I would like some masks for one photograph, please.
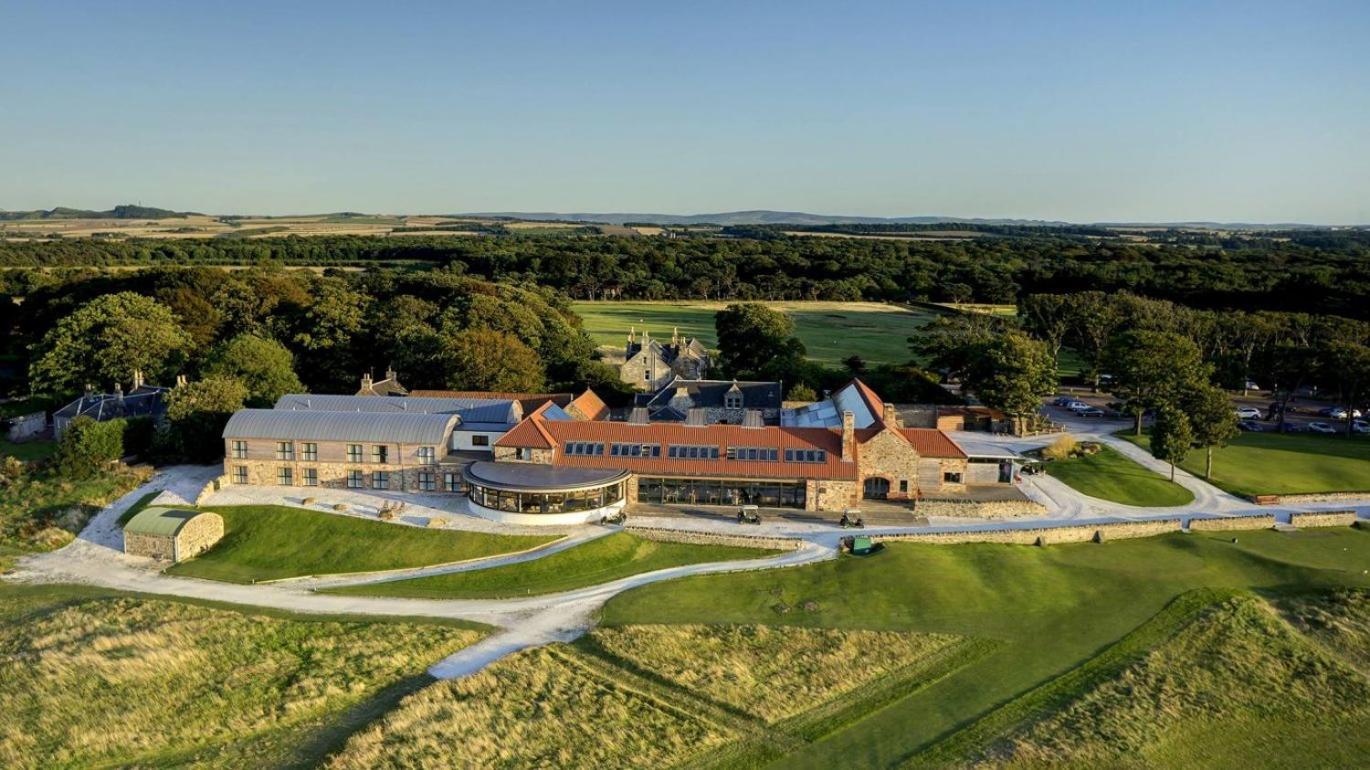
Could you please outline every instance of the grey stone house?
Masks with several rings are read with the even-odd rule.
[[[620,377],[622,381],[643,390],[657,390],[673,378],[700,379],[706,377],[711,364],[711,358],[707,350],[697,338],[681,338],[677,329],[673,329],[671,341],[667,344],[652,338],[645,329],[640,338],[634,329],[630,329],[623,363],[620,368]]]
[[[778,424],[783,403],[781,382],[688,379],[677,376],[653,393],[637,395],[634,412],[645,408],[647,418],[652,422],[689,421],[691,414],[700,423],[741,425],[750,420],[768,424]]]
[[[60,440],[73,419],[80,416],[86,416],[98,422],[122,418],[148,417],[158,422],[165,417],[169,388],[144,384],[142,372],[135,371],[131,389],[125,393],[121,384],[116,383],[112,393],[96,393],[88,386],[82,396],[57,410],[53,414],[54,437]],[[178,378],[178,383],[183,382],[183,378]]]

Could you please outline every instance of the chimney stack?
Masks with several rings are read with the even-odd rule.
[[[143,386],[144,382],[142,370],[136,368],[133,373],[132,385],[131,390],[136,390]]]
[[[361,376],[361,390],[368,390],[372,388],[373,382],[371,373],[367,372]]]
[[[678,327],[673,327],[672,336],[672,345],[677,346],[679,345],[679,340]]]
[[[882,420],[889,429],[898,429],[902,427],[897,413],[893,404],[886,402],[882,404]]]
[[[179,388],[187,385],[187,376],[183,374],[178,374],[176,377],[175,386]]]
[[[850,411],[844,411],[842,414],[842,432],[841,436],[842,440],[841,459],[845,462],[851,462],[855,460],[855,456],[856,442],[854,433],[855,427],[854,414]]]

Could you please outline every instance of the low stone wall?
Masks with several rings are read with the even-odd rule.
[[[1226,531],[1272,529],[1277,523],[1277,517],[1272,514],[1258,514],[1216,518],[1192,518],[1188,520],[1188,530],[1193,531]]]
[[[1326,512],[1291,513],[1291,524],[1296,527],[1304,528],[1327,527],[1349,527],[1357,522],[1357,514],[1353,511],[1330,511]]]
[[[175,558],[175,547],[173,538],[169,536],[156,536],[137,533],[123,532],[124,552],[131,555],[147,557],[162,561],[173,562]]]
[[[34,437],[46,430],[47,424],[46,412],[39,411],[15,417],[10,419],[8,431],[8,440],[12,442],[21,442]]]
[[[1127,522],[1004,530],[969,530],[927,533],[904,533],[873,536],[874,542],[919,542],[945,544],[972,543],[995,543],[1029,545],[1041,545],[1086,542],[1102,542],[1110,540],[1138,538],[1180,531],[1182,522],[1179,518],[1140,522]]]
[[[221,475],[209,480],[201,489],[193,502],[196,506],[204,505],[213,495],[229,484],[228,475]]]
[[[803,541],[794,538],[723,534],[708,532],[627,525],[624,531],[648,540],[694,544],[718,545],[777,550],[795,550],[802,546]]]
[[[918,501],[916,508],[916,514],[927,516],[996,519],[1024,518],[1041,516],[1047,513],[1046,506],[1031,500],[1008,500],[986,501],[962,500],[944,500],[934,499]]]
[[[1357,501],[1370,499],[1370,491],[1358,492],[1321,493],[1307,494],[1283,495],[1277,496],[1280,503],[1293,505],[1323,502]]]

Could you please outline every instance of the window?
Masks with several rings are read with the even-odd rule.
[[[233,440],[231,447],[232,459],[247,459],[247,442],[240,440]]]
[[[604,445],[601,443],[587,442],[568,442],[564,448],[564,454],[568,456],[602,456],[604,452]]]
[[[718,446],[670,445],[668,449],[668,457],[678,459],[717,459],[721,456]]]
[[[349,444],[347,447],[347,461],[351,463],[358,463],[362,462],[362,446],[359,444]]]
[[[613,443],[610,448],[610,455],[624,457],[661,457],[661,449],[660,445],[648,444],[631,444]]]
[[[233,470],[233,482],[236,484],[248,484],[248,471],[246,466],[235,466]]]
[[[651,380],[651,368],[649,367],[643,370],[643,378],[646,382]]]
[[[754,447],[730,447],[727,452],[727,459],[734,460],[769,461],[774,461],[778,460],[779,452],[777,448]]]
[[[425,446],[418,449],[418,459],[420,463],[427,464],[434,464],[436,461],[436,448],[429,446]]]
[[[388,463],[388,446],[384,445],[373,445],[371,449],[371,460],[373,463],[382,464]]]
[[[302,458],[305,461],[317,461],[318,457],[317,443],[303,443],[301,448]]]
[[[372,488],[378,490],[389,490],[389,481],[390,473],[383,471],[377,471],[372,474]]]
[[[959,472],[943,472],[943,482],[950,484],[960,484],[962,481],[962,474]]]
[[[532,448],[518,448],[516,451],[516,459],[524,461],[532,461]]]
[[[907,493],[909,488],[909,484],[907,479],[901,479],[899,482],[899,492],[903,493]]]
[[[276,442],[275,455],[275,459],[279,461],[294,461],[294,447],[293,442],[287,441]]]
[[[452,472],[445,473],[443,482],[445,491],[454,493],[460,491],[460,486],[461,482],[459,474]]]
[[[471,437],[472,446],[483,447],[489,446],[489,436],[480,434],[476,434]]]
[[[361,489],[364,485],[363,473],[359,470],[351,470],[347,472],[346,483],[347,488],[356,489]]]
[[[277,485],[293,486],[293,469],[289,467],[281,467],[277,469]]]
[[[421,491],[435,491],[435,475],[433,472],[423,471],[418,473],[418,486]]]
[[[724,397],[724,407],[730,409],[739,409],[743,407],[744,401],[743,397],[741,393],[727,393]]]
[[[786,449],[784,456],[786,462],[796,462],[819,463],[826,462],[826,450],[791,449]]]
[[[303,486],[312,487],[318,486],[318,470],[314,468],[306,468],[302,470],[302,480]]]

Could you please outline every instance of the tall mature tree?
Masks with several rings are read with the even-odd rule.
[[[1021,331],[1012,330],[997,336],[976,350],[976,359],[967,372],[964,384],[981,401],[987,405],[1001,410],[1013,418],[1016,433],[1021,433],[1023,420],[1037,411],[1045,397],[1054,393],[1057,385],[1056,364],[1045,343],[1031,338]]]
[[[301,392],[304,387],[295,371],[293,354],[278,342],[251,334],[241,334],[212,349],[202,370],[208,376],[219,376],[237,379],[245,385],[248,391],[248,406],[269,407],[284,394]]]
[[[758,303],[741,303],[730,305],[714,315],[722,369],[733,377],[755,376],[773,363],[772,359],[779,355],[803,357],[805,351],[802,344],[794,336],[794,323],[787,315]]]
[[[1298,391],[1321,369],[1321,350],[1309,342],[1290,340],[1271,345],[1257,360],[1256,368],[1259,377],[1270,383],[1276,400],[1274,406],[1277,417],[1277,430],[1284,430],[1288,405]]]
[[[1093,389],[1097,391],[1103,364],[1109,343],[1122,322],[1123,315],[1110,296],[1098,291],[1088,291],[1070,295],[1070,301],[1072,323],[1069,335],[1089,366],[1089,374]]]
[[[161,437],[161,452],[170,459],[200,463],[211,463],[223,459],[223,446],[222,431],[232,414],[243,407],[248,396],[248,389],[243,383],[230,377],[214,376],[172,389],[167,400],[167,428]]]
[[[191,341],[169,308],[151,299],[128,291],[96,297],[59,321],[33,348],[35,359],[29,368],[32,392],[68,393],[77,391],[85,384],[129,383],[136,371],[141,371],[149,381],[157,381],[169,375],[184,362]]]
[[[1194,444],[1206,450],[1204,479],[1210,479],[1212,474],[1214,448],[1224,446],[1239,434],[1236,415],[1230,398],[1226,392],[1216,386],[1207,385],[1193,389],[1187,394],[1182,407],[1192,429]]]
[[[1022,297],[1019,309],[1024,328],[1045,343],[1053,361],[1059,361],[1059,353],[1072,322],[1073,301],[1071,295],[1057,294],[1033,294]]]
[[[1141,435],[1143,414],[1148,410],[1178,405],[1185,392],[1206,384],[1210,369],[1201,359],[1197,346],[1187,338],[1171,332],[1131,331],[1117,337],[1111,344],[1105,360],[1114,377],[1113,394],[1123,401],[1125,409],[1134,415],[1136,435]]]
[[[545,374],[542,364],[535,352],[513,335],[503,332],[478,329],[452,333],[443,337],[441,355],[446,375],[445,385],[453,389],[525,392],[538,391],[545,386]]]
[[[1151,433],[1151,450],[1154,457],[1170,463],[1170,480],[1175,481],[1175,465],[1183,462],[1194,444],[1194,436],[1188,417],[1176,406],[1166,405],[1159,409]]]
[[[341,278],[325,278],[318,283],[312,302],[300,320],[293,338],[293,343],[300,352],[301,368],[310,384],[317,388],[339,387],[351,382],[360,368],[358,356],[365,352],[357,350],[355,343],[364,324],[371,297],[352,288]]]
[[[965,313],[941,316],[921,329],[918,336],[908,338],[911,351],[916,355],[923,357],[931,369],[940,371],[949,379],[964,379],[979,357],[981,351],[999,335],[1005,333],[1009,327],[1002,321],[986,314]]]
[[[1357,408],[1365,402],[1370,389],[1370,346],[1349,340],[1334,340],[1323,347],[1323,382],[1339,395],[1338,403],[1346,410],[1348,417],[1345,423],[1345,430],[1348,437],[1353,435],[1353,422],[1351,418]]]

